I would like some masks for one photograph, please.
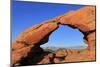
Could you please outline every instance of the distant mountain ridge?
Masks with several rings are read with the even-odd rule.
[[[48,46],[46,47],[41,47],[45,50],[50,50],[55,51],[59,49],[84,49],[88,47],[86,46],[74,46],[72,47],[73,46],[69,47],[64,46],[66,47],[62,46]]]

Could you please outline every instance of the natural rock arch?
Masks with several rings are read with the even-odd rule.
[[[68,25],[73,28],[78,28],[84,35],[84,39],[88,45],[88,49],[90,52],[95,49],[95,35],[96,31],[95,26],[95,7],[93,6],[88,6],[86,7],[85,7],[75,11],[71,11],[67,13],[66,13],[63,15],[50,20],[46,21],[42,23],[31,27],[23,32],[19,35],[14,43],[13,42],[12,49],[12,64],[15,64],[21,61],[21,59],[27,57],[30,52],[32,51],[33,53],[38,49],[40,49],[41,52],[43,50],[39,48],[41,47],[39,46],[47,42],[48,42],[49,35],[58,28],[59,28],[59,24],[66,25]]]
[[[44,49],[44,50],[47,49],[59,48],[63,48],[64,50],[64,48],[69,49],[74,48],[72,49],[77,49],[82,47],[83,49],[87,48],[87,44],[85,42],[83,38],[84,36],[84,34],[77,29],[73,29],[73,28],[67,25],[61,25],[60,23],[59,28],[52,32],[52,33],[49,37],[49,41],[46,43],[41,45],[40,47]],[[53,51],[52,49],[51,52]],[[57,52],[57,49],[56,50]]]

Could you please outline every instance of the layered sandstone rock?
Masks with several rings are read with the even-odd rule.
[[[58,28],[57,23],[50,22],[46,22],[48,23],[41,24],[37,26],[34,26],[25,31],[20,35],[19,36],[16,40],[16,41],[12,46],[13,51],[12,54],[12,60],[13,62],[11,63],[15,64],[21,60],[21,58],[23,58],[27,56],[27,55],[30,51],[33,46],[34,48],[38,46],[47,42],[48,42],[48,38],[51,33],[56,29]]]
[[[48,21],[46,21],[38,25],[33,26],[29,28],[23,32],[19,35],[14,43],[13,42],[12,49],[12,64],[20,63],[25,64],[29,63],[30,64],[42,64],[57,63],[61,63],[61,61],[64,62],[69,62],[71,61],[71,62],[76,61],[78,59],[74,57],[79,57],[84,55],[84,52],[80,53],[80,52],[81,51],[67,50],[60,51],[56,53],[55,54],[51,53],[44,55],[46,53],[40,48],[40,44],[41,45],[47,42],[48,42],[49,36],[49,35],[59,27],[59,24],[66,25],[70,26],[70,27],[79,29],[84,35],[84,38],[87,44],[88,44],[88,48],[89,50],[85,55],[85,56],[80,58],[79,60],[80,62],[80,59],[87,57],[88,56],[89,58],[88,53],[94,54],[95,56],[95,38],[96,40],[95,35],[96,31],[95,22],[96,24],[95,19],[96,19],[95,16],[95,7],[93,6],[89,6],[82,8],[78,10],[72,11],[69,12]],[[72,59],[73,57],[73,60],[72,61],[70,59]],[[91,51],[94,50],[94,52]],[[96,59],[93,57],[92,57],[92,58]],[[32,59],[33,58],[35,59]],[[62,59],[64,60],[61,60]]]
[[[95,30],[95,7],[94,6],[92,7],[88,6],[88,7],[81,8],[80,10],[73,11],[66,13],[61,17],[59,21],[61,24],[70,25],[77,28],[83,32],[88,32],[94,30]]]

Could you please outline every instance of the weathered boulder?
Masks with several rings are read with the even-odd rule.
[[[67,51],[65,50],[59,50],[55,53],[55,57],[64,57],[68,55]]]
[[[58,58],[54,58],[54,63],[62,63],[62,61]]]
[[[54,55],[53,53],[49,53],[45,55],[42,60],[37,63],[38,64],[48,64],[53,63]]]
[[[29,52],[30,52],[32,47],[34,46],[32,45],[27,47],[14,51],[12,51],[12,64],[16,64],[16,63],[20,62],[21,59],[27,57]]]

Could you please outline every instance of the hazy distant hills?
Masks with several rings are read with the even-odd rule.
[[[47,47],[41,47],[45,50],[50,51],[55,51],[59,49],[84,49],[88,47],[86,46],[74,46],[72,47],[73,46],[69,47],[64,46],[66,47],[62,46],[49,46]]]

